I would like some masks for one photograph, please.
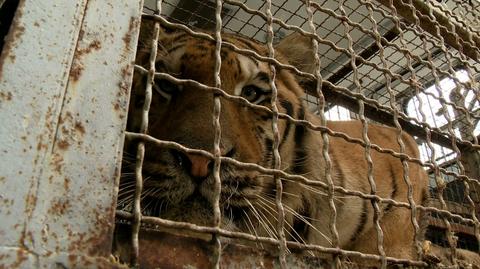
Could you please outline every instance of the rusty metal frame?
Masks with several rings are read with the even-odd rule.
[[[78,268],[124,268],[110,257],[115,208],[127,107],[143,1],[115,1],[115,5],[107,1],[95,0],[71,1],[67,0],[44,1],[22,0],[18,8],[0,60],[0,120],[3,126],[0,130],[0,216],[2,223],[0,230],[0,268],[50,268],[55,267]]]

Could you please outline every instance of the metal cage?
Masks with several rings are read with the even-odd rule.
[[[457,254],[457,249],[466,249],[478,254],[480,245],[480,144],[480,90],[479,86],[480,52],[480,3],[476,0],[401,0],[397,1],[377,0],[274,0],[226,0],[102,1],[44,1],[40,4],[28,0],[19,2],[13,21],[0,19],[0,31],[9,23],[0,56],[0,117],[4,127],[0,129],[0,220],[0,268],[120,268],[134,266],[145,268],[211,268],[298,268],[357,267],[348,259],[361,259],[378,262],[381,269],[394,264],[423,268],[467,268],[472,265]],[[166,73],[157,72],[155,65],[160,27],[182,31],[198,38],[216,42],[215,61],[221,63],[220,51],[222,47],[270,64],[273,73],[283,68],[296,75],[305,92],[304,105],[321,120],[319,125],[278,112],[276,86],[272,81],[272,107],[266,110],[273,121],[272,168],[243,162],[220,155],[220,127],[221,99],[237,101],[254,111],[262,108],[223,91],[219,65],[213,70],[215,85],[209,86],[176,78]],[[383,247],[383,233],[376,218],[378,255],[339,248],[336,226],[341,225],[334,216],[329,226],[333,239],[330,247],[289,240],[285,234],[285,209],[282,203],[282,181],[288,179],[324,190],[329,200],[332,215],[336,212],[335,196],[339,194],[366,199],[380,216],[378,205],[408,208],[412,213],[412,225],[417,228],[416,214],[425,214],[427,241],[416,243],[423,259],[406,260],[386,256]],[[407,172],[409,165],[421,165],[429,175],[431,202],[427,205],[414,204],[411,192],[406,203],[377,196],[371,171],[365,180],[369,180],[371,188],[368,192],[336,186],[327,168],[325,181],[316,182],[303,175],[281,171],[277,123],[287,121],[316,131],[323,139],[322,157],[329,166],[328,138],[337,137],[364,148],[367,163],[373,151],[396,157]],[[213,210],[215,225],[205,226],[159,218],[142,211],[143,165],[146,143],[200,155],[213,160],[214,194]],[[177,84],[195,83],[196,87],[215,92],[212,120],[215,128],[214,152],[190,148],[177,142],[159,140],[147,133],[153,82],[158,76]],[[278,221],[275,238],[230,230],[220,225],[222,216],[220,201],[222,182],[220,167],[226,163],[244,169],[253,169],[272,176],[276,187],[275,204]],[[317,66],[313,72],[305,72],[275,60],[273,45],[293,32],[312,38]],[[132,161],[135,178],[128,208],[117,203],[124,137],[139,141]],[[125,131],[133,72],[146,76],[141,127],[139,132]],[[399,152],[373,145],[368,138],[366,125],[370,122],[393,127],[398,133]],[[140,25],[144,19],[154,23],[148,66],[135,65],[134,61]],[[264,44],[269,50],[268,58],[221,40],[223,33],[234,33]],[[363,140],[329,129],[326,120],[361,120],[363,128]],[[400,133],[409,133],[419,145],[420,159],[406,154]],[[425,242],[432,242],[445,250],[445,260],[428,260]],[[277,255],[241,245],[245,241],[279,248]],[[315,254],[312,258],[294,253],[303,249]],[[0,0],[0,13],[11,6]],[[411,185],[412,179],[407,176],[404,184]]]

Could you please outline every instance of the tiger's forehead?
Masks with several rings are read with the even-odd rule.
[[[214,42],[186,35],[177,35],[162,41],[160,47],[159,58],[167,68],[171,72],[179,74],[186,69],[191,73],[195,71],[201,73],[202,76],[211,74],[213,78],[216,58],[216,47]],[[270,72],[268,64],[248,56],[239,53],[228,47],[224,46],[221,50],[222,69],[223,77],[227,74],[234,76],[234,80],[240,84],[247,83],[261,74],[260,80],[268,80]],[[241,49],[253,50],[260,55],[265,53],[264,48],[252,41],[229,37],[223,39]]]

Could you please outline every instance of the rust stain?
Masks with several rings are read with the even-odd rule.
[[[36,146],[37,151],[39,151],[43,148],[47,148],[47,145],[46,144],[42,144],[41,141],[37,143],[37,148]]]
[[[70,189],[70,184],[71,180],[70,179],[66,177],[64,180],[64,189],[68,192]]]
[[[83,135],[84,133],[85,135],[85,128],[81,122],[80,121],[76,121],[74,127],[74,129]]]
[[[28,258],[26,251],[20,248],[19,247],[16,253],[17,255],[15,262],[11,265],[10,269],[11,268],[19,268],[23,266],[21,266]]]
[[[10,92],[0,92],[0,100],[2,100],[2,99],[6,101],[8,101],[12,100],[12,93]]]
[[[126,49],[129,47],[132,40],[132,32],[136,29],[138,25],[138,21],[137,18],[132,16],[130,19],[128,31],[127,32],[122,39],[124,41]]]
[[[76,256],[72,254],[69,254],[68,256],[68,260],[70,263],[71,264],[77,263],[76,262]]]
[[[73,81],[78,81],[84,69],[81,59],[85,54],[89,54],[90,53],[94,50],[100,50],[102,46],[101,47],[101,42],[98,40],[94,40],[85,48],[81,49],[77,48],[72,65],[69,76],[71,77]],[[80,42],[82,40],[84,35],[84,31],[80,30],[79,38]]]
[[[64,140],[61,140],[57,142],[58,147],[63,150],[67,149],[70,145],[68,141]]]
[[[51,164],[54,168],[54,172],[55,171],[60,174],[61,173],[64,161],[63,157],[62,156],[58,154],[54,154],[52,158]]]
[[[68,199],[58,199],[54,201],[53,202],[51,206],[48,211],[48,214],[51,215],[58,215],[56,216],[64,215],[71,206],[70,200]]]
[[[74,81],[78,81],[84,68],[80,63],[74,60],[74,62],[71,69],[70,74],[71,79]]]
[[[127,78],[131,76],[132,74],[132,72],[131,72],[133,64],[128,64],[128,65],[124,67],[121,69],[122,77]]]
[[[83,54],[88,54],[92,52],[93,50],[97,50],[101,49],[101,43],[99,40],[95,40],[91,42],[87,47],[83,49],[77,50],[76,55],[76,57],[79,57],[85,55]]]
[[[90,219],[92,219],[90,227],[94,227],[85,233],[72,233],[69,237],[68,252],[76,252],[80,251],[89,253],[87,255],[98,257],[99,256],[108,256],[111,252],[112,233],[114,224],[113,223],[114,207],[103,208],[101,207],[94,207],[82,214]],[[81,192],[79,195],[84,196]]]
[[[113,221],[114,209],[116,207],[111,207],[107,208],[94,210],[93,214],[96,216],[95,223],[94,227],[103,227],[91,233],[95,236],[91,236],[88,241],[89,251],[89,255],[98,255],[99,252],[102,252],[101,255],[107,255],[111,253],[111,243],[113,239],[113,233],[114,225]]]

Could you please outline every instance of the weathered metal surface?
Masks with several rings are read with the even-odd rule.
[[[130,268],[126,265],[121,263],[113,258],[113,256],[107,258],[103,257],[82,256],[66,253],[62,253],[52,254],[48,256],[38,256],[20,248],[2,248],[0,251],[0,268],[3,269],[23,268],[28,269],[51,269],[68,268],[75,269],[73,268],[84,269],[101,269],[105,268],[114,269],[125,269]]]
[[[76,1],[62,0],[40,1],[26,0],[21,2],[0,59],[0,153],[0,268],[106,268],[116,264],[105,259],[110,253],[111,239],[114,222],[115,197],[118,182],[124,127],[137,38],[142,1],[114,1],[92,0]]]
[[[141,269],[166,268],[176,269],[187,268],[213,268],[214,262],[212,256],[215,246],[211,241],[207,241],[203,239],[180,236],[151,229],[141,229],[139,236],[139,264]],[[232,243],[222,243],[222,254],[220,262],[220,268],[257,268],[262,269],[279,268],[278,257],[273,256],[264,251],[244,246],[240,244],[231,242]],[[130,247],[130,228],[126,225],[120,225],[117,227],[114,248],[114,255],[123,261],[129,261],[131,252]],[[320,258],[307,257],[300,255],[291,254],[287,256],[286,262],[288,268],[297,269],[315,269],[329,268],[328,263]]]
[[[0,216],[2,220],[0,240],[2,246],[17,246],[26,242],[25,224],[34,205],[34,199],[43,164],[53,141],[59,112],[68,77],[67,71],[72,58],[86,1],[78,2],[76,6],[70,8],[67,1],[59,1],[57,9],[52,9],[53,2],[24,1],[19,6],[4,48],[0,61],[0,120],[2,124],[0,131],[0,204]]]

